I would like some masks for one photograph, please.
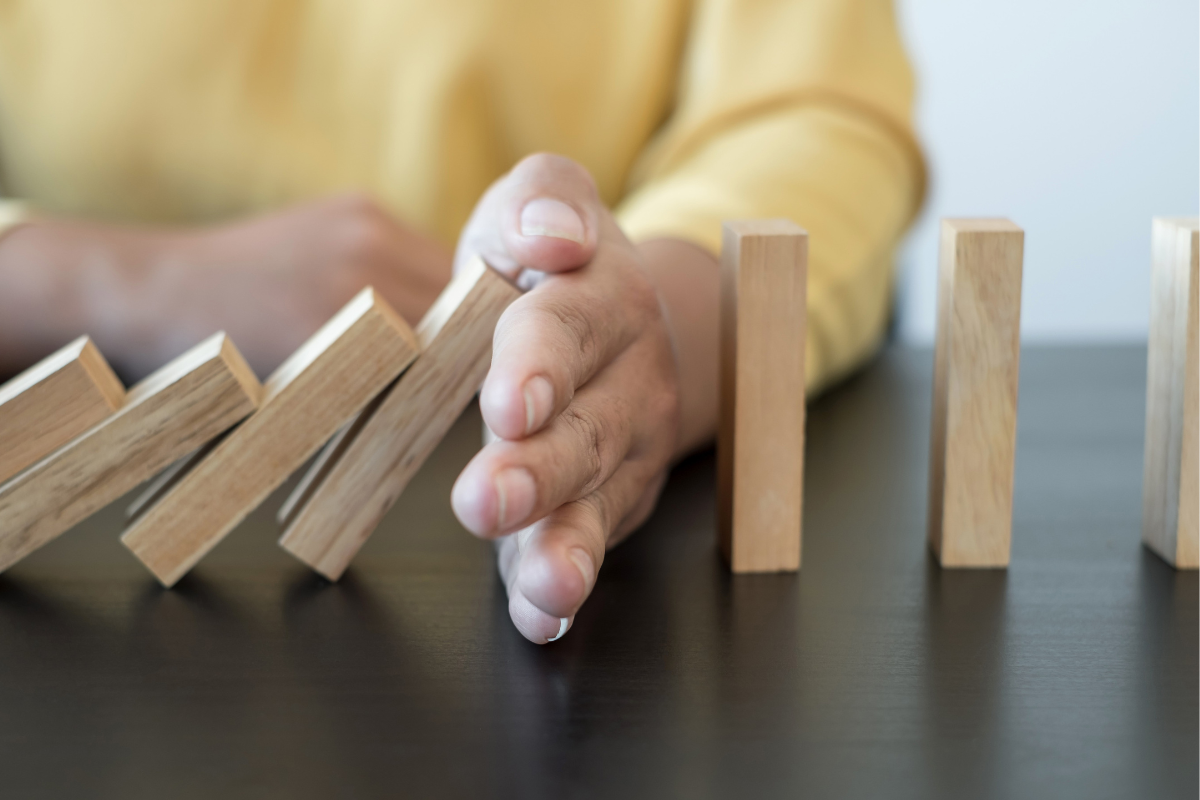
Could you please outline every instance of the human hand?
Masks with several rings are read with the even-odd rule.
[[[530,290],[506,310],[495,331],[492,365],[481,392],[480,405],[485,422],[498,439],[486,445],[459,476],[452,493],[452,505],[460,521],[476,536],[498,540],[499,569],[508,591],[510,616],[520,632],[535,644],[549,642],[564,634],[593,588],[607,549],[646,520],[662,487],[679,438],[679,388],[670,335],[659,298],[636,247],[629,242],[598,197],[592,179],[582,167],[560,156],[538,155],[527,158],[490,188],[478,205],[459,242],[458,261],[477,255]]]
[[[147,373],[213,332],[225,329],[260,375],[267,375],[362,288],[371,284],[411,323],[417,322],[451,276],[452,255],[448,248],[402,224],[365,196],[347,195],[318,200],[270,214],[206,228],[159,228],[114,225],[46,218],[17,228],[0,241],[0,300],[0,317],[7,316],[21,336],[11,341],[35,342],[39,330],[48,344],[88,331],[110,359],[134,378]],[[21,354],[0,354],[17,363]]]
[[[200,268],[178,270],[173,280],[160,276],[175,304],[190,308],[188,338],[196,339],[223,327],[239,345],[251,364],[266,371],[280,363],[363,288],[371,285],[414,327],[451,277],[452,256],[448,248],[396,219],[376,203],[364,195],[343,195],[323,199],[193,236],[190,253]]]

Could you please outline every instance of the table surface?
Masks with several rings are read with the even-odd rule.
[[[563,641],[542,648],[525,642],[510,625],[490,546],[463,533],[448,508],[450,483],[480,441],[477,410],[465,414],[338,585],[317,578],[275,545],[277,493],[172,591],[163,591],[118,542],[123,505],[115,504],[0,576],[0,789],[9,797],[373,797],[377,796],[966,797],[1196,798],[1198,791],[1198,608],[1196,573],[1177,573],[1139,545],[1145,354],[1137,348],[1025,349],[1022,364],[1011,567],[1006,571],[942,571],[924,546],[932,355],[893,347],[860,374],[812,404],[808,419],[803,569],[799,574],[730,577],[715,554],[713,454],[695,456],[675,469],[656,513],[642,531],[608,555],[594,594]]]

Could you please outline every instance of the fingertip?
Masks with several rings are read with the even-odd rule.
[[[497,435],[504,439],[515,440],[528,436],[542,429],[549,421],[555,409],[555,390],[552,382],[543,375],[535,375],[521,382],[514,381],[501,374],[501,369],[495,369],[488,377],[480,396],[480,408],[486,424]]]
[[[459,521],[473,534],[482,538],[493,538],[510,531],[527,521],[535,509],[538,497],[537,480],[528,468],[513,460],[514,445],[502,442],[485,448],[467,466],[459,476],[451,490],[451,505]]]
[[[574,616],[564,617],[556,617],[543,611],[533,604],[518,589],[510,592],[509,603],[509,611],[511,620],[519,632],[532,643],[540,645],[546,644],[559,640],[573,626]]]
[[[594,581],[595,569],[590,555],[580,548],[573,547],[566,550],[554,550],[546,551],[530,548],[523,555],[515,585],[532,604],[550,616],[559,618],[572,616],[586,599]]]
[[[472,463],[459,475],[452,489],[451,496],[452,509],[462,525],[474,535],[484,537],[491,533],[499,516],[499,500],[495,488],[486,471]]]
[[[527,420],[526,399],[521,385],[493,366],[486,379],[480,394],[480,411],[487,426],[496,435],[503,439],[512,440],[521,438],[526,430]]]
[[[549,420],[554,410],[555,402],[555,394],[553,384],[545,376],[536,375],[525,382],[522,392],[525,410],[525,435],[529,435],[543,428]]]

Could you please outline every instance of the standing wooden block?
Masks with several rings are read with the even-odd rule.
[[[126,390],[87,335],[77,339],[0,387],[0,484],[100,422],[121,407]]]
[[[1019,332],[1024,232],[1005,219],[948,219],[942,221],[930,467],[929,542],[943,567],[1007,567],[1010,555],[1019,360]]]
[[[797,570],[801,563],[801,547],[805,413],[805,377],[807,232],[787,220],[751,220],[724,224],[721,275],[720,345],[720,413],[718,437],[718,526],[721,551],[734,573]]]
[[[279,545],[329,579],[337,580],[411,479],[476,393],[490,366],[493,332],[501,314],[521,292],[477,258],[453,280],[416,328],[422,351],[414,364],[380,400],[367,409],[327,447],[281,510],[280,521],[287,526]]]
[[[0,571],[11,565],[241,420],[255,409],[262,388],[228,337],[218,333],[151,375],[130,390],[122,409],[0,487]]]
[[[417,340],[409,326],[370,288],[360,293],[275,371],[265,384],[261,408],[169,486],[144,509],[122,536],[122,542],[168,587],[173,585],[328,439],[412,362],[417,353]]]
[[[1195,569],[1200,566],[1200,475],[1197,464],[1198,435],[1197,417],[1199,401],[1197,372],[1200,365],[1200,350],[1197,343],[1200,248],[1200,219],[1157,219],[1153,220],[1151,313],[1149,335],[1142,537],[1145,544],[1176,568]]]

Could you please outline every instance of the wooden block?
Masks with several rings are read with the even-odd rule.
[[[151,481],[126,509],[127,520],[133,521],[154,504],[223,440],[234,429],[232,428],[210,440],[193,452],[175,462]]]
[[[90,339],[84,336],[77,339],[0,387],[0,484],[100,422],[121,407],[126,390]]]
[[[418,341],[408,325],[370,288],[360,293],[275,371],[266,383],[260,408],[187,471],[180,471],[153,503],[143,510],[122,536],[122,542],[168,587],[173,585],[327,440],[413,361],[417,353]]]
[[[1197,343],[1200,248],[1200,219],[1159,219],[1153,220],[1151,313],[1149,332],[1142,535],[1144,543],[1176,568],[1196,569],[1200,564],[1200,473],[1197,466],[1198,435],[1197,416],[1200,399],[1197,374],[1200,363],[1200,350]]]
[[[943,567],[1007,567],[1010,555],[1012,504],[1019,363],[1019,332],[1024,232],[1005,219],[947,219],[942,222],[939,275],[938,318],[935,353],[928,531],[930,544]]]
[[[805,421],[805,377],[807,232],[787,220],[751,220],[725,223],[721,269],[720,352],[720,413],[718,435],[718,525],[720,550],[734,573],[798,570],[801,563],[801,547]]]
[[[0,571],[8,567],[234,424],[255,409],[262,388],[227,336],[216,334],[131,388],[121,409],[0,488]]]
[[[287,526],[279,545],[329,579],[337,580],[411,479],[473,397],[490,367],[493,332],[501,314],[521,292],[477,258],[452,281],[416,328],[423,350],[413,365],[375,405],[365,411],[330,444],[285,505],[280,520]]]

